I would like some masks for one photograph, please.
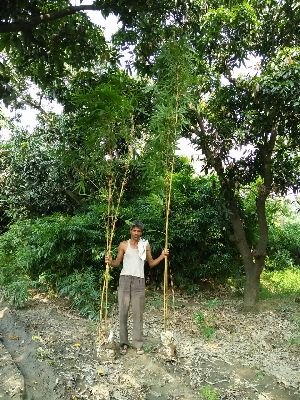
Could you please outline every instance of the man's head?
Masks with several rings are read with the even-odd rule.
[[[135,220],[133,221],[132,222],[130,228],[131,231],[134,228],[138,228],[142,230],[143,232],[144,228],[144,224],[141,221]]]
[[[143,223],[139,221],[135,220],[136,221],[133,221],[130,228],[131,238],[138,241],[142,235],[144,227]]]

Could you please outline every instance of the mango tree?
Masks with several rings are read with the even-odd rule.
[[[221,190],[231,219],[233,230],[233,239],[239,249],[246,272],[246,281],[244,295],[245,306],[252,306],[257,300],[259,289],[260,276],[265,264],[268,240],[268,229],[266,215],[266,201],[270,193],[285,194],[290,187],[297,190],[299,183],[299,144],[297,140],[299,119],[299,98],[300,92],[299,79],[300,67],[299,48],[294,46],[294,39],[298,33],[296,28],[288,40],[282,27],[287,20],[291,7],[275,2],[249,2],[235,5],[232,1],[228,7],[223,4],[209,11],[204,15],[200,35],[201,39],[194,45],[203,55],[200,65],[205,70],[205,77],[200,79],[202,92],[195,110],[196,120],[194,134],[194,140],[201,149],[205,157],[206,166],[216,172],[221,182]],[[245,187],[251,184],[255,191],[257,234],[254,238],[247,236],[247,228],[240,205]],[[238,75],[237,69],[247,62],[247,58],[256,64],[252,70],[252,74]],[[265,29],[270,12],[275,13],[276,17],[271,32]]]

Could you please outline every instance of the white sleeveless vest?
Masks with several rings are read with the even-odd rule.
[[[139,248],[132,248],[130,244],[130,240],[128,240],[127,247],[123,259],[123,267],[121,271],[121,275],[128,275],[137,277],[142,278],[144,278],[144,258],[143,260],[144,253],[142,256],[143,258],[141,258],[140,252]],[[148,242],[146,240],[145,247]],[[139,244],[141,241],[143,239],[140,239]]]

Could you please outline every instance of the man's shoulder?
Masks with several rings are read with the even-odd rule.
[[[126,240],[125,240],[121,242],[120,243],[119,247],[123,248],[127,248],[128,241]]]

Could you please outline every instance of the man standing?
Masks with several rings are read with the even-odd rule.
[[[118,253],[116,259],[112,260],[111,256],[106,256],[105,261],[112,266],[116,267],[123,263],[123,267],[120,275],[118,293],[119,312],[120,334],[120,351],[123,355],[127,352],[128,344],[128,315],[130,303],[132,307],[133,329],[133,345],[137,350],[137,354],[143,354],[143,316],[145,301],[145,289],[144,264],[146,259],[150,267],[156,266],[169,255],[169,249],[164,249],[159,257],[155,259],[152,258],[151,249],[148,241],[141,238],[144,226],[140,221],[135,221],[131,224],[130,233],[130,240],[121,242],[118,248]]]

